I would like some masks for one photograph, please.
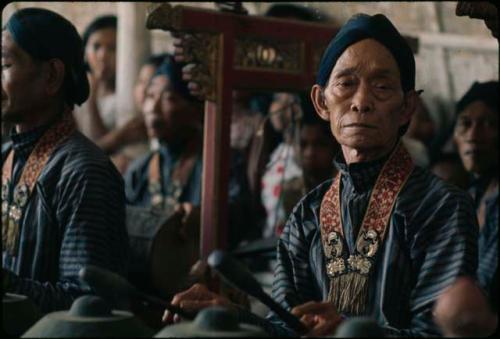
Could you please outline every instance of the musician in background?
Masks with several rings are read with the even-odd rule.
[[[498,99],[499,81],[494,81],[480,83],[475,82],[459,101],[456,106],[456,121],[454,131],[454,140],[464,167],[468,173],[467,188],[474,200],[479,226],[479,241],[478,245],[479,259],[477,276],[479,284],[484,290],[489,299],[491,305],[496,311],[498,307],[498,287],[497,283],[498,269],[498,246],[499,214],[498,198],[499,194],[498,181]]]
[[[187,85],[182,79],[182,66],[171,57],[167,57],[157,70],[147,88],[143,106],[143,113],[151,148],[150,152],[133,162],[125,175],[125,190],[128,203],[135,206],[151,207],[173,211],[183,214],[186,221],[191,218],[196,218],[198,223],[201,199],[203,124],[203,103],[190,95]],[[248,211],[245,207],[246,188],[242,157],[233,153],[230,172],[229,191],[230,211],[234,227],[230,227],[229,242],[234,246],[244,237],[248,218],[243,217]]]
[[[92,142],[75,129],[72,111],[75,105],[81,105],[89,96],[89,84],[84,66],[82,41],[74,26],[62,16],[51,11],[37,8],[26,8],[14,13],[2,31],[2,119],[15,125],[10,134],[11,142],[2,147],[2,269],[3,291],[25,295],[32,299],[43,313],[69,308],[75,298],[91,291],[79,281],[78,272],[84,265],[94,265],[122,274],[126,273],[128,240],[124,222],[125,212],[125,198],[122,178],[107,156]]]

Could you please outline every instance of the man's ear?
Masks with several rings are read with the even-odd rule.
[[[57,94],[61,89],[64,83],[65,75],[65,66],[63,62],[59,59],[52,59],[48,61],[47,60],[45,72],[46,71],[45,77],[46,81],[46,92],[49,96],[53,96]]]
[[[322,120],[329,121],[330,119],[330,114],[326,105],[325,100],[322,89],[318,84],[315,84],[311,89],[311,100],[313,104],[317,114],[319,115]]]
[[[419,98],[419,94],[414,90],[412,90],[404,94],[404,99],[402,113],[400,119],[400,126],[402,126],[410,122],[412,117],[415,112],[417,108]]]

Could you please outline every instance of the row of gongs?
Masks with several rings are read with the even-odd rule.
[[[208,308],[198,313],[194,321],[167,326],[157,333],[147,326],[130,312],[126,311],[113,310],[105,300],[97,296],[91,295],[82,296],[76,299],[68,311],[53,312],[41,317],[36,307],[27,297],[19,295],[6,293],[3,297],[3,327],[6,333],[13,336],[46,338],[51,337],[199,337],[262,337],[267,335],[258,327],[239,323],[235,314],[223,308],[218,307]]]
[[[157,333],[128,311],[112,310],[105,300],[97,296],[87,295],[77,298],[68,311],[53,312],[41,317],[36,307],[27,297],[19,295],[6,293],[3,297],[3,329],[10,336],[29,338],[78,337],[217,337],[264,337],[268,336],[261,328],[238,322],[236,314],[220,307],[207,308],[199,312],[194,321],[167,326]],[[334,337],[384,337],[384,331],[371,319],[367,317],[355,317],[340,325],[336,332]]]

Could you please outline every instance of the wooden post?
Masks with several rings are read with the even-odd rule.
[[[145,4],[141,3],[134,3],[118,2],[117,7],[118,26],[117,33],[117,70],[116,74],[117,110],[119,114],[117,118],[117,125],[120,126],[140,112],[136,112],[133,90],[140,68],[145,60],[150,54],[150,45],[149,32],[145,28],[146,18],[145,14],[146,10]]]

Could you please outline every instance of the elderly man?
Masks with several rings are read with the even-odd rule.
[[[84,67],[81,39],[73,25],[60,15],[44,9],[28,8],[14,13],[2,31],[2,119],[15,125],[10,136],[11,142],[2,146],[2,269],[3,291],[28,295],[44,312],[68,308],[76,297],[90,291],[78,280],[78,271],[83,265],[92,264],[123,274],[126,270],[127,238],[124,221],[125,199],[123,181],[113,165],[100,149],[75,129],[71,111],[75,104],[80,105],[88,98],[89,86]]]
[[[497,311],[497,298],[498,260],[498,238],[499,218],[498,197],[499,193],[498,182],[498,97],[499,85],[498,81],[492,81],[481,83],[475,82],[456,105],[457,120],[454,131],[454,140],[456,144],[465,169],[469,172],[469,191],[473,198],[475,203],[480,231],[478,247],[479,254],[478,273],[478,282],[489,297],[493,308]]]
[[[345,317],[367,315],[373,317],[387,333],[398,336],[440,335],[432,319],[432,307],[437,296],[460,275],[474,275],[477,265],[477,227],[472,202],[467,194],[445,183],[426,170],[414,165],[400,140],[406,130],[416,106],[415,65],[413,54],[405,40],[387,18],[380,14],[372,16],[360,14],[350,19],[335,36],[322,57],[316,82],[310,94],[319,117],[330,122],[332,133],[342,147],[334,163],[338,169],[337,175],[307,194],[298,204],[290,216],[278,243],[273,295],[274,300],[300,318],[313,336],[332,334]],[[175,296],[172,302],[182,307],[195,309],[215,304],[230,305],[226,300],[196,284],[190,289]],[[263,327],[275,334],[295,334],[272,312]],[[172,314],[166,314],[166,321],[170,320]]]

